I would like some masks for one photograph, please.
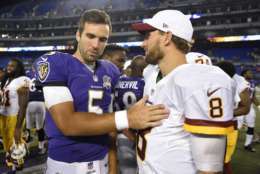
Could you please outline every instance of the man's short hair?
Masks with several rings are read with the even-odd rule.
[[[108,44],[105,48],[103,54],[103,56],[101,57],[106,58],[107,55],[111,56],[109,55],[113,54],[113,52],[118,51],[125,51],[127,54],[128,50],[127,49],[119,45],[113,44]]]
[[[174,43],[178,50],[180,50],[182,53],[187,54],[189,51],[190,53],[191,47],[192,49],[192,44],[185,40],[181,38],[174,35],[172,35],[172,39],[171,39],[173,43]]]
[[[244,76],[248,71],[252,71],[249,69],[244,69],[243,71],[242,69],[241,75]]]
[[[92,10],[88,10],[84,11],[80,18],[79,23],[78,30],[80,34],[83,32],[86,21],[87,23],[102,24],[107,24],[109,27],[111,33],[112,31],[112,27],[110,17],[106,12],[101,10],[95,9],[90,9]]]
[[[236,71],[234,64],[228,61],[222,61],[220,62],[219,62],[215,65],[218,66],[220,68],[230,76],[231,78],[235,75]]]

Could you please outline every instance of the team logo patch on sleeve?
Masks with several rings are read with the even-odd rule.
[[[38,62],[37,70],[39,78],[39,79],[41,82],[45,81],[49,74],[50,70],[49,62],[45,61],[40,61],[42,62]]]
[[[103,78],[103,87],[107,89],[111,88],[111,77],[110,77],[106,75],[104,75]]]

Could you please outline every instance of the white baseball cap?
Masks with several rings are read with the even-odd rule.
[[[181,12],[177,10],[164,10],[156,13],[152,18],[148,19],[144,19],[142,23],[137,23],[132,25],[132,28],[140,32],[143,32],[156,29],[160,30],[164,32],[170,32],[174,35],[183,39],[189,42],[192,42],[193,28],[190,20],[188,16],[185,15]]]

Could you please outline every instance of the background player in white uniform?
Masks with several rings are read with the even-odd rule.
[[[6,164],[10,167],[12,167],[15,171],[15,167],[20,169],[22,163],[14,164],[12,160],[10,155],[10,151],[11,147],[14,142],[13,141],[15,138],[15,143],[17,144],[21,143],[21,133],[19,130],[22,128],[17,125],[22,126],[22,122],[25,115],[27,103],[29,79],[25,75],[24,68],[22,62],[16,59],[12,59],[8,64],[6,74],[2,81],[1,86],[1,97],[0,120],[2,124],[2,133],[3,139],[4,149],[6,153]]]
[[[5,70],[1,67],[0,68],[0,85],[1,87],[2,78],[3,78],[5,74]],[[1,134],[2,129],[1,126],[2,128],[1,120],[0,122],[0,147],[3,147],[2,140],[2,132]],[[0,91],[0,102],[1,100],[2,94],[1,93],[1,89]]]
[[[233,121],[234,87],[231,78],[220,69],[212,66],[190,64],[182,65],[186,63],[185,54],[189,51],[192,38],[193,28],[188,18],[179,11],[171,10],[163,10],[154,15],[152,19],[143,20],[144,24],[136,24],[132,27],[142,32],[146,32],[145,38],[142,46],[145,50],[146,54],[146,59],[148,63],[159,65],[159,71],[157,66],[151,66],[147,68],[144,75],[146,84],[145,91],[150,96],[149,100],[154,103],[163,101],[171,110],[170,118],[166,120],[162,126],[154,128],[148,133],[141,132],[139,138],[137,151],[141,159],[138,164],[140,168],[140,173],[195,173],[195,169],[192,166],[189,141],[189,137],[183,129],[184,113],[185,117],[185,129],[192,133],[191,144],[192,153],[196,166],[201,174],[210,172],[215,173],[222,171],[225,151],[226,141],[225,135],[234,129]],[[156,76],[163,75],[163,77],[156,85]],[[178,158],[182,158],[183,162]],[[154,154],[160,154],[155,156]],[[184,165],[190,165],[189,167]]]
[[[186,54],[186,59],[187,63],[192,64],[203,64],[212,65],[212,61],[211,60],[207,55],[197,52],[190,52]]]
[[[237,132],[235,129],[234,131],[228,134],[227,137],[227,147],[225,156],[224,171],[225,174],[232,174],[232,170],[230,160],[231,162],[231,157],[234,152],[236,143],[237,136]],[[186,54],[186,57],[187,63],[196,64],[201,64],[212,65],[211,60],[209,57],[201,53],[193,52],[189,52],[191,53]],[[227,68],[222,67],[222,62],[220,62],[221,67],[229,73],[227,74],[231,76],[232,78],[235,73],[235,68],[234,66],[229,64],[229,62],[227,66],[224,61],[224,65]],[[240,103],[240,108],[236,110],[237,112],[237,110],[241,111],[241,105],[243,105],[245,103],[243,102]],[[239,87],[236,83],[235,81],[234,83],[236,87]],[[247,109],[243,106],[242,107],[243,109]],[[234,99],[237,101],[240,99]],[[243,85],[243,83],[239,85]],[[237,120],[235,118],[233,119]],[[236,120],[235,122],[236,125]],[[231,74],[233,75],[230,75]]]
[[[226,61],[222,61],[217,63],[217,67],[218,66],[232,78],[236,88],[236,92],[239,97],[238,101],[235,105],[234,110],[234,117],[235,115],[234,121],[235,125],[237,125],[237,121],[241,116],[242,115],[248,113],[250,108],[250,95],[248,90],[249,86],[247,81],[241,76],[237,74],[236,75],[236,70],[234,65],[230,62]],[[231,159],[231,158],[235,151],[238,135],[237,126],[236,126],[234,131],[228,134],[227,139],[227,148],[225,157],[224,172],[226,174],[232,174]]]
[[[250,93],[251,104],[249,113],[246,115],[245,115],[243,120],[240,121],[242,122],[241,124],[245,123],[247,125],[247,129],[246,138],[244,145],[245,150],[247,150],[251,152],[255,152],[256,151],[252,146],[253,139],[254,133],[255,121],[256,115],[255,110],[253,106],[255,104],[257,107],[259,104],[255,95],[255,84],[253,80],[253,74],[251,70],[247,69],[246,69],[242,71],[241,74],[247,81],[249,83],[250,87],[249,89]]]

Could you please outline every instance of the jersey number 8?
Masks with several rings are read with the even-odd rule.
[[[213,118],[218,118],[223,116],[222,102],[221,98],[212,98],[212,100],[211,98],[209,102],[210,108],[210,116]]]

